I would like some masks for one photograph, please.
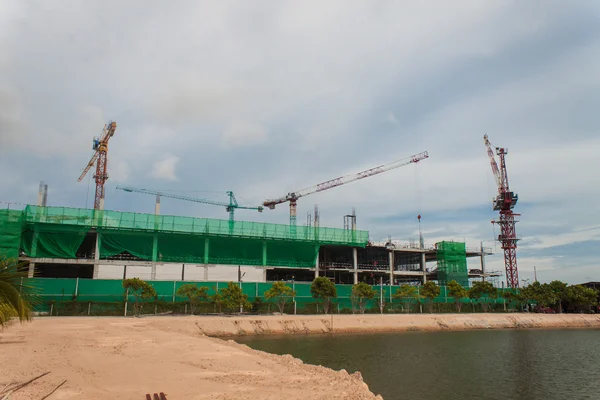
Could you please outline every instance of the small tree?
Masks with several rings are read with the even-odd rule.
[[[242,290],[239,285],[233,282],[229,282],[226,288],[221,289],[221,293],[223,301],[225,307],[233,311],[241,311],[245,308],[249,308],[252,306],[248,300],[248,295],[244,294]]]
[[[428,301],[429,310],[430,314],[433,310],[433,303],[434,299],[440,295],[440,288],[435,282],[431,281],[427,281],[423,286],[420,292]]]
[[[566,283],[556,280],[554,280],[548,284],[549,288],[554,294],[555,303],[558,307],[558,312],[562,314],[562,306],[563,302],[568,301],[568,287]]]
[[[358,307],[361,314],[365,314],[364,313],[366,307],[367,301],[374,298],[377,292],[371,286],[364,282],[360,282],[360,283],[353,285],[351,295],[352,302],[354,311],[356,303]]]
[[[506,291],[502,292],[502,296],[505,300],[509,302],[509,309],[512,304],[514,304],[517,306],[521,306],[524,301],[523,297],[521,294],[514,292],[511,290],[504,290]]]
[[[461,285],[455,280],[451,280],[453,281],[448,282],[447,287],[450,296],[454,298],[455,303],[458,314],[461,312],[462,304],[461,300],[468,297],[468,291]]]
[[[328,314],[331,302],[332,299],[337,298],[337,290],[335,285],[332,281],[325,277],[317,277],[312,282],[310,290],[313,298],[321,300],[325,315]]]
[[[194,315],[198,305],[208,300],[207,287],[199,287],[193,284],[184,284],[176,292],[177,296],[187,297],[190,307],[190,314]]]
[[[215,312],[218,307],[218,313],[222,315],[222,306],[224,305],[224,301],[223,297],[216,288],[212,288],[215,290],[215,294],[210,297],[211,303],[215,306]]]
[[[573,285],[568,287],[568,301],[575,306],[580,310],[585,306],[589,307],[597,304],[598,292],[593,289],[589,288],[579,285]]]
[[[296,292],[292,288],[288,286],[282,281],[274,282],[270,289],[265,292],[264,295],[267,300],[275,299],[276,304],[279,309],[280,313],[283,314],[286,302],[287,302],[288,298],[296,296]]]
[[[487,312],[490,300],[496,299],[498,296],[498,292],[497,288],[492,285],[492,283],[484,281],[473,282],[473,286],[469,289],[468,294],[469,298],[474,299],[478,299],[482,306],[484,312]]]
[[[153,286],[152,287],[149,283],[138,278],[131,278],[129,279],[125,279],[122,284],[125,291],[125,297],[129,294],[134,296],[135,301],[134,304],[134,315],[139,316],[141,312],[141,308],[140,299],[147,299],[156,298],[157,294]]]
[[[405,311],[404,307],[404,303],[408,303],[407,312],[410,313],[410,309],[412,301],[416,300],[417,301],[422,297],[418,292],[417,287],[405,284],[396,289],[395,293],[393,295],[393,299],[399,299],[404,302],[402,302],[402,307],[403,311]]]

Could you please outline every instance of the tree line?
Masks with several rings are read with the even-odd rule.
[[[500,291],[489,282],[474,282],[471,288],[465,288],[455,281],[450,281],[446,287],[446,296],[453,299],[457,312],[461,312],[464,304],[470,304],[473,312],[478,304],[485,313],[501,297],[510,308],[527,311],[558,312],[585,312],[598,303],[598,291],[578,285],[569,285],[560,281],[545,283],[535,282],[520,289]],[[35,288],[29,287],[25,279],[27,272],[24,267],[13,260],[0,259],[0,327],[13,317],[23,321],[29,320],[36,305],[40,303]],[[190,313],[195,314],[201,305],[212,305],[214,312],[222,313],[224,308],[232,313],[247,310],[259,311],[263,299],[257,297],[251,302],[238,283],[230,282],[222,289],[213,288],[215,294],[209,295],[209,288],[190,283],[185,284],[178,288],[176,295],[187,299]],[[410,312],[411,306],[416,303],[427,308],[429,312],[433,312],[435,299],[440,296],[441,288],[432,280],[421,286],[403,285],[396,289],[391,297],[401,305],[404,312]],[[132,296],[134,313],[139,315],[146,300],[158,300],[158,296],[152,284],[137,278],[123,280],[125,300]],[[362,282],[352,286],[350,299],[353,313],[364,313],[369,303],[375,300],[382,313],[386,305],[384,296],[377,296],[377,291],[369,284]],[[310,293],[325,314],[329,313],[332,304],[338,298],[336,285],[327,277],[316,277],[311,284]],[[283,281],[274,282],[263,296],[265,300],[274,302],[281,314],[285,311],[285,307],[296,295],[295,290]]]

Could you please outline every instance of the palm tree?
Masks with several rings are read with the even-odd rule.
[[[24,269],[24,265],[13,259],[0,258],[0,327],[3,327],[11,318],[17,318],[22,322],[31,320],[32,312],[32,308],[31,287],[22,284],[22,278],[27,277],[27,271]]]

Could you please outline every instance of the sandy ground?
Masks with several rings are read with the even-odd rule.
[[[41,399],[66,378],[66,383],[48,399],[145,399],[145,394],[164,392],[168,400],[219,399],[377,399],[358,374],[350,375],[344,371],[335,371],[319,366],[306,365],[291,356],[279,356],[253,350],[244,345],[207,336],[232,336],[262,334],[287,334],[412,331],[524,328],[551,328],[600,327],[600,316],[576,314],[551,315],[537,314],[419,314],[413,315],[259,316],[198,316],[157,316],[138,318],[98,317],[39,317],[31,323],[15,324],[0,332],[0,391],[6,384],[25,381],[47,371],[51,373],[10,396],[10,400]]]
[[[291,356],[279,356],[253,350],[243,345],[202,335],[195,323],[203,317],[94,318],[68,317],[39,317],[31,323],[21,325],[15,324],[0,332],[0,389],[12,382],[22,382],[48,371],[52,373],[11,395],[10,400],[29,399],[41,399],[65,379],[66,383],[47,400],[72,399],[145,399],[145,394],[164,392],[169,400],[220,399],[376,399],[358,374],[350,375],[344,371],[335,371],[319,366],[306,365]]]

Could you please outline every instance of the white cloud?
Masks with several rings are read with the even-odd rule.
[[[171,155],[166,155],[162,160],[154,163],[153,168],[151,172],[151,176],[155,178],[167,180],[174,181],[178,180],[175,170],[176,166],[179,161],[179,157]]]

